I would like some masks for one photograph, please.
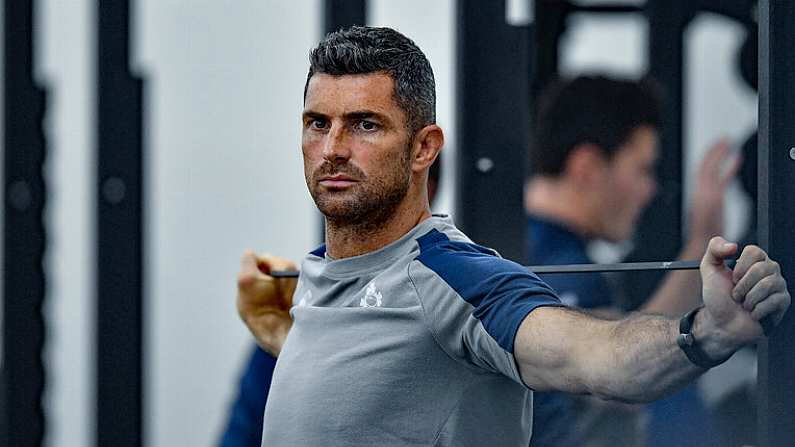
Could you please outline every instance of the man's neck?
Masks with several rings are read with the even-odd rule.
[[[337,222],[326,219],[326,251],[329,257],[336,259],[346,258],[360,255],[375,251],[397,240],[408,232],[421,222],[432,216],[426,200],[424,207],[418,202],[414,207],[407,203],[400,206],[387,219],[381,219],[377,222],[367,221],[352,223]]]
[[[587,239],[591,238],[593,234],[592,225],[592,219],[588,214],[588,207],[583,201],[582,195],[569,185],[562,181],[542,176],[538,176],[529,181],[526,185],[524,199],[525,209],[528,213],[560,222],[580,236]]]

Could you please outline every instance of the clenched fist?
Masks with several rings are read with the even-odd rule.
[[[289,311],[292,305],[292,297],[297,285],[297,278],[274,278],[268,275],[271,271],[288,270],[296,270],[295,264],[288,260],[270,255],[263,255],[259,256],[250,251],[246,251],[241,258],[241,266],[237,281],[237,304],[239,315],[252,333],[260,346],[273,356],[278,356],[292,323]]]
[[[703,286],[703,299],[705,306],[704,322],[707,329],[715,329],[722,334],[723,345],[711,350],[716,354],[712,358],[724,358],[739,347],[755,341],[764,335],[761,320],[768,317],[773,326],[779,323],[790,306],[791,300],[786,281],[783,277],[778,263],[770,259],[761,248],[751,245],[744,248],[732,272],[724,264],[724,259],[737,252],[737,244],[729,243],[718,236],[710,241],[707,251],[702,260],[700,268]]]

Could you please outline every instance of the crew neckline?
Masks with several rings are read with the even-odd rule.
[[[334,259],[329,257],[326,252],[319,260],[324,264],[323,275],[338,276],[360,275],[379,270],[399,256],[409,252],[417,247],[416,239],[435,228],[443,228],[447,226],[453,227],[452,219],[448,215],[440,214],[434,214],[418,224],[396,240],[377,250],[356,256],[342,259]]]

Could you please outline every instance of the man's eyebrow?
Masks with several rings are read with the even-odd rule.
[[[383,115],[373,111],[369,110],[361,110],[359,111],[355,111],[349,112],[344,115],[347,119],[352,119],[377,118],[383,118]]]
[[[371,110],[359,110],[355,111],[344,113],[344,119],[351,120],[372,119],[374,118],[386,123],[391,122],[391,120],[384,114]],[[302,113],[303,119],[329,119],[328,115],[319,112],[308,110]]]
[[[327,118],[327,116],[321,113],[309,110],[304,112],[303,111],[302,117],[306,119],[307,118]]]

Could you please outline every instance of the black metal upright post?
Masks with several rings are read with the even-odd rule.
[[[97,256],[97,428],[96,441],[98,446],[135,447],[142,445],[143,434],[142,331],[143,297],[143,239],[142,86],[142,82],[131,75],[129,68],[130,17],[128,0],[111,2],[98,0],[98,97]]]
[[[522,262],[525,257],[525,216],[522,197],[530,135],[530,31],[528,26],[513,26],[506,23],[505,1],[459,0],[457,7],[457,114],[457,179],[456,222],[474,241],[497,249],[504,257]]]
[[[697,3],[686,0],[647,0],[645,11],[649,22],[649,73],[661,86],[664,92],[663,121],[660,137],[660,154],[657,170],[659,192],[644,212],[638,223],[639,231],[635,239],[635,249],[628,257],[628,261],[675,259],[682,245],[683,159],[684,112],[683,107],[685,95],[683,74],[684,62],[684,31],[696,13]],[[641,274],[625,275],[622,280],[630,294],[631,308],[639,305],[654,291],[665,272],[654,272]]]
[[[795,173],[795,71],[795,3],[783,0],[762,0],[759,4],[759,67],[758,224],[760,245],[767,250],[770,256],[779,262],[784,276],[788,279],[790,295],[795,295]],[[795,445],[795,337],[795,318],[791,310],[773,335],[760,345],[758,377],[759,441],[762,447]]]
[[[550,82],[556,78],[559,70],[560,41],[565,31],[570,8],[567,2],[552,0],[536,0],[534,4],[534,16],[536,20],[533,26],[533,33],[531,45],[533,56],[532,90],[533,96],[537,98]]]
[[[0,430],[0,445],[13,447],[41,445],[45,426],[42,399],[45,378],[42,357],[45,325],[42,310],[45,294],[45,275],[43,269],[43,259],[46,242],[43,214],[46,192],[43,171],[46,147],[42,124],[45,108],[45,92],[36,85],[33,76],[33,31],[34,1],[5,0],[4,5],[4,189],[5,197],[3,209],[4,230],[3,280],[2,389],[0,393]]]
[[[355,25],[366,25],[366,0],[325,0],[324,33],[332,32]]]

